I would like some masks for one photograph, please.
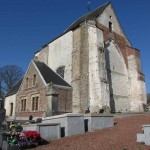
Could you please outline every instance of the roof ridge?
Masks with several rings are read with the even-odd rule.
[[[89,12],[85,14],[80,17],[69,26],[64,32],[64,33],[68,32],[71,27],[72,26],[79,20],[86,16],[93,14],[95,12],[101,8],[104,7],[101,13],[103,12],[106,7],[110,4],[112,3],[110,2],[106,2],[108,3],[104,3],[104,4],[99,6],[90,12]],[[82,20],[82,22],[83,22],[83,21]]]
[[[108,3],[103,3],[105,4],[101,5],[90,12],[89,12],[85,14],[80,17],[75,21],[62,33],[57,36],[51,40],[46,44],[43,45],[42,48],[46,46],[57,39],[61,37],[61,36],[65,34],[76,27],[84,21],[90,18],[87,18],[95,12],[99,10],[99,9],[102,10],[98,13],[101,14],[110,3],[111,5],[111,2],[106,2]],[[34,53],[39,53],[37,52],[42,51],[40,50]]]

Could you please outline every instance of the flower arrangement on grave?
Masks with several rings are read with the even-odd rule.
[[[8,144],[17,144],[17,142],[19,139],[19,134],[21,133],[17,132],[10,132],[12,131],[8,132],[2,134],[4,138],[5,137],[6,137],[5,141],[6,140]]]
[[[5,137],[5,139],[9,145],[17,145],[15,146],[21,148],[19,149],[24,149],[33,148],[39,145],[49,144],[48,143],[48,141],[44,140],[37,131],[28,131],[20,132],[12,131],[8,131],[10,132],[3,133],[3,137]]]
[[[17,145],[20,149],[33,148],[37,146],[36,143],[32,142],[33,141],[28,141],[27,137],[26,136],[25,131],[23,134],[22,132],[19,136],[19,140],[17,144]]]
[[[37,142],[38,143],[41,139],[40,134],[36,131],[26,131],[25,134],[28,140],[28,141]]]
[[[10,125],[10,130],[12,131],[21,132],[23,129],[21,125],[19,124],[14,124]]]

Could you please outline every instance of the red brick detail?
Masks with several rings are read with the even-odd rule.
[[[138,78],[138,80],[145,81],[145,76],[143,74],[139,73]]]
[[[127,52],[127,43],[125,37],[122,36],[114,32],[110,34],[112,35],[110,35],[109,29],[103,25],[97,22],[97,28],[101,29],[103,31],[104,41],[105,42],[106,42],[112,38],[118,46],[120,50],[121,51],[127,67],[128,68]]]
[[[44,112],[36,111],[38,112],[19,112],[17,113],[17,117],[29,117],[31,115],[34,117],[43,117],[44,116]]]
[[[133,55],[136,57],[140,58],[140,51],[134,48],[127,46],[127,48],[128,56]]]

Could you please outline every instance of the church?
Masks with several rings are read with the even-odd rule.
[[[114,113],[119,112],[140,112],[144,111],[144,106],[146,103],[146,90],[144,76],[141,65],[140,56],[140,51],[137,49],[132,47],[132,45],[125,34],[117,17],[113,8],[112,4],[109,2],[82,16],[72,24],[60,35],[43,46],[40,50],[35,53],[34,57],[29,66],[23,79],[7,93],[5,102],[6,116],[19,119],[26,118],[31,115],[35,117],[45,117],[65,113],[84,113],[88,109],[92,113],[100,113],[102,109]]]

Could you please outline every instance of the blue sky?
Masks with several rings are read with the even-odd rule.
[[[0,57],[0,67],[7,65],[17,65],[21,67],[25,72],[34,54],[34,53],[41,48],[41,46],[45,44],[53,38],[61,33],[71,24],[79,17],[87,12],[86,5],[88,0],[0,0]],[[143,69],[146,79],[147,92],[150,92],[150,68],[149,64],[150,58],[150,37],[150,10],[149,8],[150,4],[150,0],[111,0],[116,13],[125,32],[132,44],[134,48],[140,49],[141,53],[141,58]],[[107,0],[91,0],[90,8],[93,9],[107,2]]]

